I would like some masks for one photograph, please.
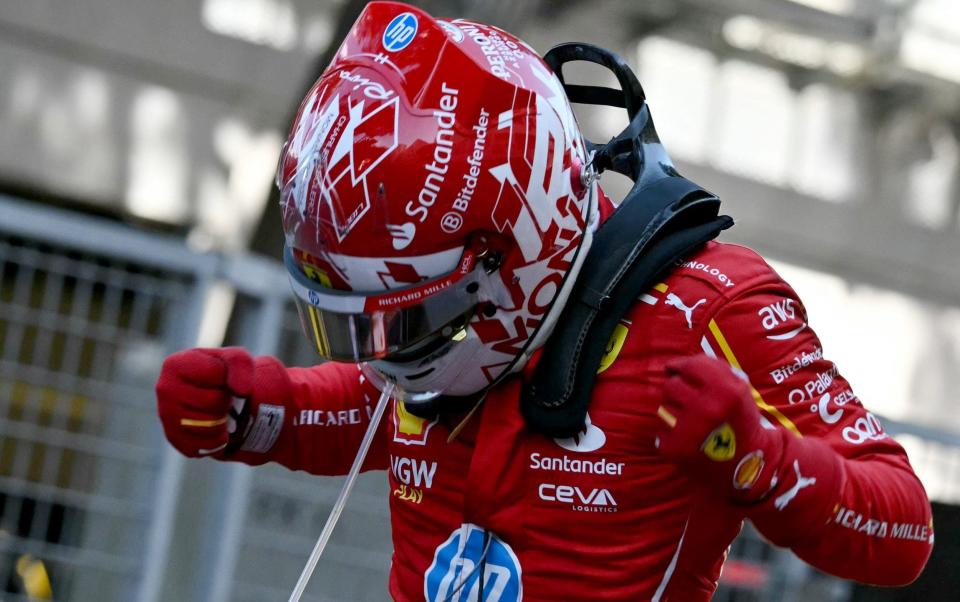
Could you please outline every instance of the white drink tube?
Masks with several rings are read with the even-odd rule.
[[[288,602],[299,602],[322,554],[328,542],[343,510],[374,438],[376,434],[384,412],[393,392],[393,384],[387,383],[383,390],[359,449],[349,472],[339,494],[295,587],[289,598]]]

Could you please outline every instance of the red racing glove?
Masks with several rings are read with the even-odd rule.
[[[190,349],[173,354],[164,361],[156,387],[159,416],[167,438],[175,448],[188,457],[210,456],[218,459],[264,453],[271,448],[283,427],[285,407],[291,397],[292,387],[285,368],[277,359],[266,356],[254,359],[246,350],[238,347],[206,349]]]
[[[729,365],[719,360],[702,355],[675,360],[667,365],[668,379],[664,386],[664,402],[657,412],[664,422],[655,442],[661,454],[683,466],[689,473],[711,489],[739,502],[756,502],[776,485],[776,476],[784,454],[783,432],[763,426],[748,383],[735,374]]]

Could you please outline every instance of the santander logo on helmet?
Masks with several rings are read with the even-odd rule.
[[[400,225],[387,224],[387,229],[392,239],[394,249],[400,251],[406,248],[413,240],[416,233],[416,225],[410,222],[406,222]]]
[[[328,68],[310,90],[298,114],[281,158],[278,175],[287,241],[305,272],[316,273],[331,287],[344,292],[368,293],[440,279],[457,270],[466,249],[475,249],[476,262],[461,322],[438,326],[436,335],[448,341],[425,346],[424,354],[377,358],[368,367],[406,392],[467,395],[480,391],[510,371],[517,370],[549,333],[589,247],[596,224],[596,194],[572,189],[571,172],[587,162],[585,146],[561,83],[528,45],[496,27],[465,21],[438,21],[415,7],[393,2],[372,2],[367,5]],[[381,277],[386,274],[415,274],[418,281]]]

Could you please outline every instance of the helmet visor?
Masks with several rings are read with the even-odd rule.
[[[489,277],[483,269],[477,269],[477,253],[468,247],[453,272],[411,286],[373,293],[335,290],[308,277],[296,260],[291,248],[287,246],[284,251],[284,259],[305,333],[322,358],[336,361],[355,362],[383,359],[417,345],[431,337],[442,336],[452,339],[466,323],[473,310],[481,301],[482,281]]]

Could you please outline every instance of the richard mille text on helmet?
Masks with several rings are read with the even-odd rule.
[[[435,18],[416,8],[391,1],[368,4],[324,73],[305,95],[281,155],[277,174],[286,238],[284,257],[305,333],[325,364],[297,369],[238,348],[184,350],[166,359],[157,386],[159,415],[169,441],[184,454],[259,465],[269,461],[322,476],[347,473],[381,391],[388,384],[396,391],[363,469],[387,471],[394,547],[389,592],[401,601],[710,600],[728,547],[747,519],[765,536],[827,573],[889,586],[910,582],[922,571],[933,545],[930,504],[903,451],[825,356],[796,293],[754,251],[711,240],[732,222],[717,213],[719,200],[676,172],[656,135],[640,84],[619,57],[590,45],[564,45],[542,58],[524,42],[492,25]],[[570,102],[625,106],[629,125],[619,137],[600,146],[582,138]],[[574,59],[612,70],[621,90],[568,85],[561,66]],[[606,169],[622,172],[636,184],[618,206],[602,193],[597,176]]]

